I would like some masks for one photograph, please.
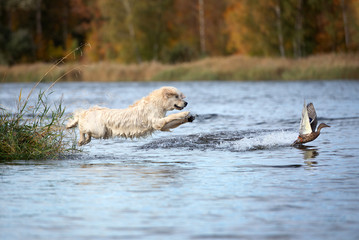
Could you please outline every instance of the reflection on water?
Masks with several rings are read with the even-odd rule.
[[[295,148],[302,150],[303,154],[303,159],[306,160],[310,160],[316,158],[319,154],[318,149],[314,146],[298,145],[294,145]]]
[[[318,163],[318,162],[314,160],[319,154],[319,153],[318,149],[314,146],[298,145],[294,145],[294,147],[302,151],[304,162],[308,167],[316,167]]]
[[[57,160],[0,162],[0,239],[210,239],[358,239],[359,211],[359,133],[351,128],[359,125],[359,82],[333,81],[311,82],[266,82],[248,83],[226,82],[126,83],[62,83],[55,85],[52,98],[63,97],[67,115],[76,109],[94,105],[101,105],[113,108],[126,107],[156,88],[166,85],[178,87],[187,97],[187,110],[198,116],[193,123],[183,125],[169,133],[158,132],[148,139],[128,140],[122,139],[94,140],[83,148],[83,152]],[[314,141],[297,149],[290,145],[297,137],[303,99],[314,102],[318,115],[333,127],[325,131]],[[24,96],[33,84],[0,84],[0,105],[10,109],[14,107],[14,98],[22,87]]]

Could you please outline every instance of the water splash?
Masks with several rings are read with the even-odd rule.
[[[257,132],[249,136],[245,136],[241,139],[233,142],[221,142],[221,147],[225,148],[229,148],[238,151],[246,151],[264,149],[269,149],[282,146],[287,146],[291,145],[296,138],[298,133],[291,131],[275,131],[273,132]]]
[[[193,134],[184,136],[176,136],[165,138],[157,139],[139,147],[141,149],[152,149],[161,148],[165,149],[176,148],[184,148],[190,150],[198,149],[199,150],[211,150],[234,151],[247,151],[261,149],[268,149],[281,146],[290,146],[297,137],[297,132],[278,130],[272,131],[264,130],[262,131],[230,131],[222,132]]]

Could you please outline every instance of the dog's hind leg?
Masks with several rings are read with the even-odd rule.
[[[80,140],[78,141],[78,145],[81,146],[85,144],[85,133],[81,132],[80,133]]]
[[[85,144],[89,143],[91,140],[91,133],[87,133],[87,136],[85,140]]]
[[[91,140],[91,134],[89,133],[87,133],[87,137],[85,133],[80,133],[80,139],[78,143],[79,147],[80,146],[84,145],[90,142]]]

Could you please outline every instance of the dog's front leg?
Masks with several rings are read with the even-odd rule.
[[[192,116],[191,117],[190,112],[186,111],[185,112],[175,113],[177,114],[172,114],[164,118],[158,120],[154,125],[155,129],[163,131],[168,131],[173,128],[175,128],[187,122],[191,122],[194,120],[194,116]]]
[[[180,119],[173,120],[164,125],[161,129],[161,131],[171,131],[169,130],[177,127],[183,124],[188,122],[192,122],[195,118],[194,116],[188,116],[188,118]]]

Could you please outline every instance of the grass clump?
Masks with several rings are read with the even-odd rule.
[[[72,142],[67,136],[67,131],[64,125],[64,115],[65,109],[62,104],[62,100],[49,105],[48,96],[53,92],[48,91],[60,80],[78,71],[78,68],[73,68],[60,73],[47,90],[43,91],[39,91],[36,99],[32,105],[29,100],[32,94],[41,81],[46,81],[52,71],[70,55],[81,49],[84,45],[77,48],[61,59],[48,70],[32,88],[26,99],[23,99],[21,89],[18,99],[16,112],[12,113],[4,108],[0,106],[0,160],[25,160],[46,159],[55,158],[78,150],[76,147],[76,138]]]
[[[63,118],[65,109],[62,105],[62,101],[49,106],[48,101],[48,95],[46,92],[39,92],[36,100],[33,105],[29,105],[29,98],[22,102],[21,91],[20,90],[16,113],[11,113],[4,108],[0,108],[0,160],[22,160],[55,158],[59,156],[70,152],[76,150],[75,142],[68,141],[66,137],[67,132],[63,126]]]

